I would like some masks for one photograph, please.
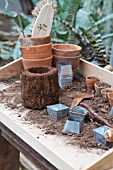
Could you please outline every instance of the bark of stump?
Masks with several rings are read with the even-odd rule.
[[[34,109],[42,109],[46,106],[52,104],[57,104],[59,101],[59,92],[58,77],[58,73],[56,69],[56,68],[42,66],[40,67],[33,67],[24,71],[21,76],[21,93],[23,105],[26,107]]]
[[[19,170],[19,151],[15,148],[7,141],[0,135],[0,170]]]

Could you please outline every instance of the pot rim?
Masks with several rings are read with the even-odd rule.
[[[95,82],[94,85],[98,87],[99,83],[100,84],[105,84],[105,86],[104,85],[100,85],[99,87],[102,88],[103,86],[104,90],[106,88],[110,88],[110,86],[110,85],[105,82],[99,81],[97,82]],[[108,85],[109,87],[105,87],[106,86]]]
[[[48,57],[43,59],[37,59],[35,60],[22,58],[23,61],[27,61],[30,62],[28,61],[34,62],[39,61],[43,61],[53,58],[53,56],[50,56],[52,57]]]
[[[83,49],[79,46],[75,44],[54,44],[52,45],[52,49],[58,52],[59,51],[59,52],[73,52],[74,53],[74,52],[81,51]],[[70,46],[70,47],[74,47],[73,49],[69,49],[68,47],[66,50],[65,49],[56,48],[55,46]],[[74,49],[75,48],[75,49]]]
[[[35,46],[20,46],[20,49],[26,49],[26,50],[34,48],[42,48],[46,46],[51,46],[52,48],[52,43],[47,43],[49,44],[43,44]]]
[[[108,92],[108,94],[107,94],[109,98],[113,98],[113,90],[112,92]],[[111,95],[112,95],[112,96],[111,97]]]
[[[113,92],[113,88],[105,88],[100,91],[103,92],[103,91],[106,92],[106,90],[112,90],[109,92]],[[108,91],[107,93],[109,93]]]
[[[91,80],[89,79],[94,78],[94,80],[99,80],[100,82],[100,80],[97,76],[93,75],[90,75],[86,76],[86,79]]]
[[[55,58],[60,58],[69,59],[73,59],[80,58],[80,56],[79,55],[74,57],[66,57],[68,56],[64,57],[55,55],[52,56]]]
[[[26,75],[28,73],[32,75],[36,75],[37,74],[39,76],[41,76],[44,75],[42,76],[47,75],[51,75],[52,71],[53,73],[58,71],[56,70],[57,69],[49,66],[48,66],[39,66],[35,67],[32,67],[25,70]],[[34,73],[30,71],[32,68],[39,69],[37,68],[41,69],[39,68],[44,68],[48,69],[48,71],[43,73]]]
[[[29,36],[27,37],[20,37],[18,38],[22,40],[25,39],[37,40],[40,39],[38,40],[43,39],[51,38],[51,35],[46,36],[38,37],[37,38]]]

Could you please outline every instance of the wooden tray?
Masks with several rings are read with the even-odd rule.
[[[48,169],[73,170],[73,169],[77,170],[81,169],[92,170],[107,170],[111,168],[113,168],[113,163],[112,159],[113,155],[113,149],[111,149],[107,152],[98,150],[99,149],[90,150],[91,151],[78,148],[75,149],[75,147],[71,146],[65,144],[65,140],[64,137],[59,137],[50,135],[46,136],[47,137],[43,136],[41,138],[37,139],[37,135],[42,132],[36,129],[38,128],[33,125],[29,125],[25,124],[19,120],[13,111],[14,110],[9,110],[4,107],[4,106],[0,104],[0,123],[1,135],[20,151],[26,155],[38,168],[39,164],[37,161]],[[102,81],[107,81],[113,88],[113,73],[92,64],[82,59],[80,61],[79,67],[79,71],[84,77],[88,75],[97,75],[100,79]],[[0,69],[0,80],[9,78],[13,76],[19,75],[22,71],[23,69],[22,61],[23,60],[19,59],[1,68]],[[95,153],[96,150],[100,153],[99,154]],[[9,114],[12,112],[14,114]]]

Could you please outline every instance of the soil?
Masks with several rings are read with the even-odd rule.
[[[21,113],[27,111],[26,115],[24,117],[24,121],[27,123],[34,124],[46,134],[53,135],[57,135],[61,136],[64,135],[68,144],[76,145],[81,147],[82,148],[100,148],[106,150],[110,148],[102,146],[95,143],[94,138],[93,129],[101,126],[105,125],[95,118],[89,113],[89,118],[85,121],[84,126],[81,131],[81,134],[77,135],[78,134],[64,133],[62,131],[65,123],[69,116],[68,114],[64,119],[63,117],[60,121],[56,121],[52,119],[48,116],[47,111],[46,109],[40,110],[34,110],[28,109],[22,106],[21,99],[20,86],[20,82],[19,77],[14,77],[16,78],[12,78],[5,80],[7,81],[1,81],[6,84],[10,84],[10,87],[9,87],[4,90],[0,90],[0,102],[4,104],[7,107],[15,110],[15,113],[17,109],[18,110],[17,114],[21,119]],[[76,75],[76,77],[73,82],[73,86],[69,88],[60,91],[60,103],[70,107],[73,100],[74,99],[67,97],[70,95],[74,93],[75,92],[87,92],[91,93],[94,91],[87,90],[86,87],[85,83],[85,79],[80,76],[81,75]],[[94,92],[94,97],[91,99],[84,99],[83,101],[91,106],[94,110],[96,112],[101,116],[106,119],[109,123],[113,124],[113,116],[109,114],[110,110],[110,106],[109,105],[108,100],[101,97],[96,97]]]
[[[97,82],[97,84],[95,84],[99,87],[104,88],[110,88],[110,85],[106,84],[108,83],[101,82]]]

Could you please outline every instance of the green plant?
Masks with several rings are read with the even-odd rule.
[[[113,26],[112,22],[113,18],[112,8],[113,8],[111,4],[113,4],[112,0],[110,0],[110,3],[108,4],[109,8],[109,12],[105,9],[106,5],[106,0],[69,0],[63,0],[65,1],[56,0],[57,6],[57,14],[54,20],[52,30],[51,32],[52,36],[52,42],[55,43],[69,43],[78,44],[83,47],[82,57],[86,59],[87,60],[96,60],[100,62],[104,62],[109,59],[110,49],[112,39],[113,35],[113,32],[111,31]],[[6,10],[0,9],[0,13],[4,14],[10,17],[16,22],[17,26],[14,27],[14,29],[21,31],[21,29],[18,20],[18,15],[7,11]],[[19,15],[22,22],[25,34],[29,32],[30,30],[31,17],[27,17],[27,19],[24,15],[20,14]],[[20,45],[18,40],[16,44],[14,51],[13,49],[9,49],[9,55],[7,52],[7,56],[10,55],[15,59],[20,57],[19,45]],[[2,47],[2,51],[1,55],[4,56],[7,51],[4,54],[5,49],[3,45]],[[34,4],[38,3],[41,0],[33,0]],[[106,24],[109,29],[104,29],[104,28]],[[5,36],[0,34],[0,38]]]
[[[31,17],[26,17],[25,15],[21,14],[13,13],[8,11],[4,9],[1,9],[0,7],[0,15],[5,15],[7,16],[14,21],[15,21],[16,25],[16,26],[13,27],[13,29],[21,33],[22,32],[21,29],[20,24],[18,19],[18,15],[20,17],[22,24],[25,34],[29,32],[30,30]],[[19,58],[21,54],[19,48],[20,44],[18,40],[18,38],[15,42],[15,48],[12,48],[6,45],[1,45],[0,48],[0,57],[4,59],[7,59],[11,57],[15,60],[15,59]],[[6,35],[2,33],[0,35],[1,40],[2,39],[7,39],[5,40],[9,39],[8,35]]]
[[[64,43],[77,43],[82,46],[83,50],[83,56],[85,59],[96,60],[100,62],[106,62],[106,61],[109,57],[109,50],[106,50],[106,47],[104,41],[106,39],[113,36],[113,33],[103,35],[102,28],[102,24],[108,21],[113,19],[113,14],[109,14],[108,16],[102,18],[101,11],[100,13],[96,10],[99,9],[97,8],[102,9],[102,0],[97,1],[97,0],[92,1],[94,2],[88,0],[87,2],[84,0],[78,1],[80,0],[71,0],[69,1],[65,0],[61,3],[57,3],[58,7],[58,12],[55,20],[53,26],[53,34],[57,41],[58,43],[59,41],[57,40],[64,41],[66,42]],[[94,5],[91,7],[92,3]]]

